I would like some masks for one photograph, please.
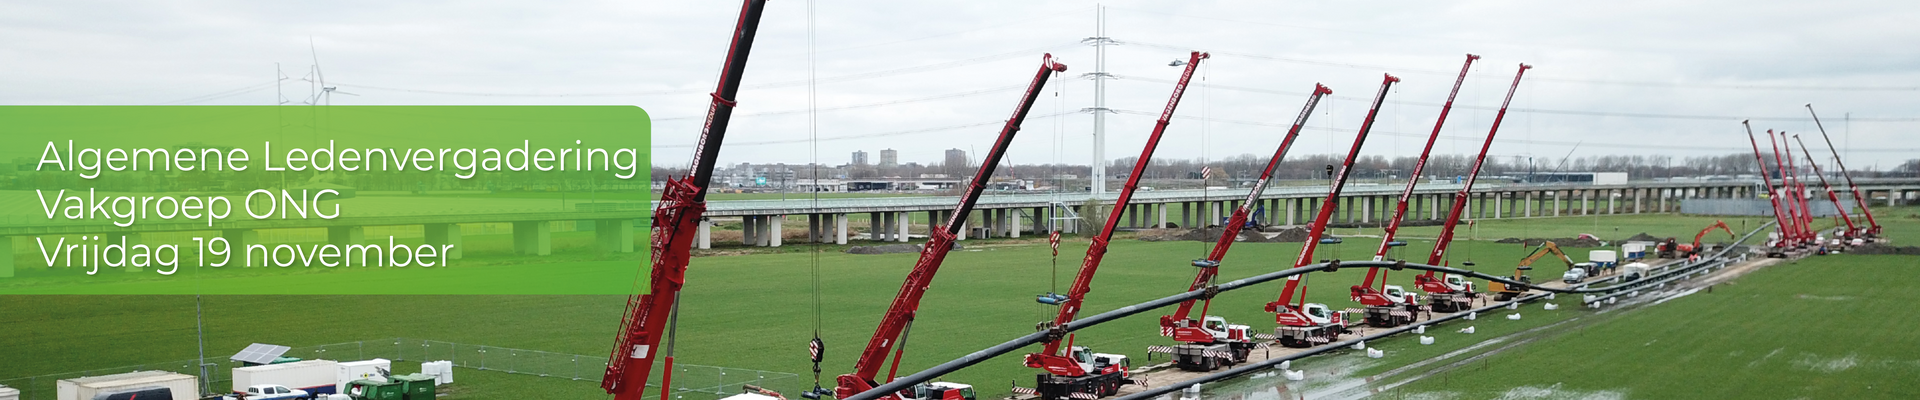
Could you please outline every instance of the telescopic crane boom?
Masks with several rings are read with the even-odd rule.
[[[677,302],[689,262],[691,249],[698,225],[706,208],[705,197],[726,131],[766,0],[744,0],[717,89],[712,93],[708,116],[687,177],[678,180],[668,179],[660,207],[654,211],[652,231],[652,266],[647,293],[630,296],[624,319],[601,384],[602,388],[619,400],[641,400],[663,336],[668,336],[662,385],[663,393],[671,386],[673,317],[677,312]]]
[[[1391,248],[1406,244],[1394,240],[1422,174],[1431,151],[1437,141],[1455,99],[1474,61],[1481,57],[1468,53],[1462,68],[1442,108],[1423,150],[1409,174],[1408,181],[1397,201],[1394,213],[1389,219],[1372,261],[1383,261]],[[1389,309],[1395,306],[1403,306],[1416,303],[1408,299],[1411,295],[1388,296],[1387,274],[1374,267],[1369,269],[1363,284],[1350,288],[1350,298],[1367,306],[1367,321],[1377,327],[1391,327],[1412,321],[1411,311]],[[1375,287],[1376,277],[1379,286]]]
[[[1805,216],[1800,203],[1802,191],[1798,189],[1797,181],[1794,177],[1794,172],[1789,169],[1786,158],[1782,156],[1778,138],[1774,136],[1774,130],[1769,129],[1767,133],[1773,146],[1773,153],[1776,160],[1776,169],[1780,172],[1783,189],[1787,191],[1785,201],[1788,207],[1788,215],[1793,234],[1795,238],[1794,243],[1798,246],[1804,246],[1812,239],[1807,233],[1803,218]]]
[[[1172,92],[1170,98],[1140,154],[1102,229],[1093,238],[1073,283],[1064,301],[1060,302],[1056,318],[1046,327],[1054,332],[1045,343],[1042,352],[1025,355],[1024,364],[1029,367],[1040,368],[1055,376],[1072,377],[1103,373],[1089,370],[1071,356],[1061,352],[1065,334],[1059,327],[1073,320],[1091,288],[1090,284],[1098,270],[1111,238],[1139,185],[1140,180],[1156,149],[1193,75],[1201,62],[1209,57],[1209,53],[1191,52],[1184,69]]]
[[[1881,229],[1867,205],[1867,200],[1858,187],[1852,180],[1840,158],[1837,148],[1832,145],[1831,140],[1810,104],[1806,104],[1809,111],[1834,157],[1835,162],[1853,195],[1854,199],[1868,222],[1868,226],[1862,236],[1872,237],[1878,235]]]
[[[920,301],[949,251],[963,224],[985,189],[989,180],[1049,78],[1055,73],[1066,71],[1067,65],[1055,62],[1049,54],[1044,56],[1039,69],[986,157],[981,160],[980,166],[946,223],[931,230],[929,241],[924,245],[918,260],[883,317],[869,343],[856,361],[854,372],[837,377],[836,397],[845,398],[871,389],[881,383],[876,378],[890,350],[904,342]],[[894,370],[897,370],[902,352],[894,354]],[[893,378],[890,371],[888,381]]]
[[[1532,67],[1524,63],[1519,65],[1518,70],[1475,161],[1460,190],[1456,192],[1443,226],[1427,261],[1428,265],[1440,265],[1455,236],[1455,229],[1460,222],[1474,184],[1483,166],[1488,153],[1524,73]],[[1451,282],[1457,277],[1437,276],[1430,271],[1416,277],[1416,282],[1422,289],[1430,294],[1431,303],[1436,311],[1450,312],[1462,309],[1474,294],[1471,290],[1471,284],[1462,279],[1457,283]]]
[[[1228,324],[1224,318],[1206,315],[1212,298],[1201,300],[1188,300],[1181,303],[1174,313],[1160,317],[1161,334],[1187,344],[1172,348],[1175,364],[1185,370],[1210,371],[1224,364],[1228,365],[1245,361],[1252,350],[1256,347],[1246,325]],[[1223,228],[1223,233],[1205,259],[1194,260],[1192,264],[1199,270],[1187,291],[1199,290],[1212,285],[1218,274],[1218,267],[1246,224],[1258,199],[1269,185],[1277,165],[1281,163],[1320,100],[1332,90],[1317,83],[1315,89],[1250,191],[1246,199],[1233,213]],[[1200,310],[1200,319],[1190,318],[1195,303],[1205,301]],[[1231,357],[1219,357],[1224,353]]]
[[[1273,172],[1289,150],[1306,122],[1322,97],[1332,93],[1330,89],[1317,83],[1314,91],[1264,169],[1261,176],[1249,193],[1247,200],[1237,207],[1225,226],[1223,233],[1205,259],[1193,261],[1199,270],[1188,291],[1198,290],[1209,285],[1218,274],[1218,267],[1231,247],[1248,218],[1259,195],[1263,193],[1270,182]],[[1196,335],[1193,340],[1183,339],[1182,330],[1191,327],[1199,322],[1188,318],[1194,306],[1199,300],[1189,300],[1181,303],[1174,314],[1161,317],[1161,324],[1164,329],[1172,329],[1170,336],[1183,341],[1200,341]],[[1210,306],[1210,299],[1205,299],[1205,303]]]
[[[1753,149],[1760,175],[1763,180],[1763,186],[1767,189],[1776,220],[1776,224],[1779,234],[1777,240],[1770,244],[1769,256],[1776,257],[1783,257],[1787,248],[1793,240],[1783,207],[1780,194],[1775,188],[1753,133],[1749,121],[1743,120],[1742,124],[1746,128]]]
[[[1847,226],[1847,235],[1851,236],[1856,235],[1860,232],[1858,227],[1855,224],[1838,198],[1835,190],[1826,179],[1823,172],[1805,144],[1800,138],[1798,134],[1792,136],[1801,147],[1803,154],[1810,163],[1824,190],[1835,207],[1838,214]]]
[[[1302,274],[1289,277],[1278,299],[1265,305],[1265,310],[1276,314],[1276,336],[1283,345],[1291,347],[1307,347],[1317,343],[1330,342],[1345,330],[1345,319],[1334,315],[1323,305],[1306,303],[1304,289],[1300,288]],[[1342,166],[1337,173],[1321,208],[1309,227],[1309,234],[1293,267],[1298,268],[1312,263],[1314,251],[1325,232],[1326,226],[1336,207],[1336,202],[1351,172],[1352,167],[1371,129],[1385,98],[1393,84],[1401,80],[1389,74],[1383,74],[1383,82],[1361,126]],[[1297,289],[1299,293],[1298,303],[1293,301]]]

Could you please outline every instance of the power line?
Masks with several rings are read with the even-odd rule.
[[[1010,91],[1024,87],[1025,86],[1014,85],[994,88],[924,97],[850,105],[810,109],[798,109],[751,113],[737,113],[736,116],[763,116],[807,113],[811,111],[827,111],[879,107],[893,105],[959,98]],[[687,120],[694,120],[706,118],[702,116],[680,116],[676,117],[653,118],[652,121]]]
[[[1005,124],[1005,120],[992,121],[918,129],[882,132],[817,138],[819,142],[911,135],[955,130],[967,128]],[[749,142],[728,142],[727,146],[746,146],[806,143],[817,139],[805,138],[801,139],[790,139]],[[1031,119],[1039,119],[1050,118],[1079,113],[1079,111],[1074,111],[1027,117]],[[654,144],[652,148],[692,148],[693,144]]]
[[[1555,78],[1550,77],[1530,77],[1528,81],[1539,81],[1578,84],[1684,88],[1744,90],[1849,91],[1920,91],[1920,86],[1819,86],[1795,85],[1726,84],[1604,80],[1569,78]],[[1397,73],[1414,73],[1452,76],[1453,72],[1440,70],[1379,65],[1325,61],[1222,50],[1208,50],[1213,54],[1299,64],[1379,71],[1385,70]],[[1203,47],[1181,46],[1142,42],[1126,41],[1125,44],[1174,50],[1185,50]],[[1486,73],[1487,78],[1495,76]]]
[[[836,83],[947,69],[1017,57],[1029,56],[1033,54],[1077,46],[1076,42],[1050,45],[952,61],[830,77],[814,80],[804,79],[745,85],[744,88],[759,89],[800,86],[816,83]],[[665,95],[706,93],[707,89],[677,89],[646,91],[559,93],[482,92],[420,89],[366,85],[338,82],[334,86],[373,90],[442,95],[487,97],[601,97]]]
[[[1677,119],[1736,121],[1744,120],[1765,121],[1810,122],[1810,117],[1752,117],[1713,115],[1670,114],[1592,111],[1529,108],[1510,108],[1509,111],[1542,114],[1575,115],[1588,116],[1638,118]],[[1203,86],[1239,91],[1288,96],[1304,96],[1308,93],[1244,86],[1205,84]],[[1856,120],[1880,122],[1907,122],[1920,121],[1920,117],[1855,117]],[[1173,80],[1123,75],[1114,76],[1124,81],[1129,80],[1158,83],[1171,83]],[[1495,111],[1497,107],[1456,104],[1455,108]],[[1371,101],[1367,99],[1348,96],[1329,95],[1325,97],[1346,101]],[[1434,107],[1441,107],[1440,103],[1405,101],[1404,104]]]

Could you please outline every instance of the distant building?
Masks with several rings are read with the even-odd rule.
[[[965,170],[969,167],[968,156],[965,150],[955,149],[950,149],[945,151],[945,156],[943,166],[947,173],[951,175],[958,176],[965,173]]]
[[[862,151],[854,151],[852,154],[852,165],[857,166],[865,166],[869,165],[869,153]]]
[[[1538,172],[1515,177],[1515,181],[1530,183],[1560,183],[1606,185],[1627,184],[1629,179],[1628,174],[1624,172]]]
[[[880,152],[880,157],[879,166],[885,168],[897,167],[899,165],[898,160],[898,154],[897,150],[889,149],[885,149]]]

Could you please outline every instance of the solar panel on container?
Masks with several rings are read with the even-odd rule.
[[[285,353],[290,350],[291,347],[266,344],[256,343],[250,345],[230,358],[230,360],[263,365],[269,364]]]

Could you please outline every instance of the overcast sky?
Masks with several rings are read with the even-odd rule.
[[[1750,151],[1738,120],[1753,117],[1756,128],[1805,133],[1816,154],[1825,150],[1803,104],[1814,103],[1851,166],[1887,168],[1920,155],[1912,134],[1920,118],[1920,3],[1901,1],[1621,1],[1572,6],[1556,2],[1106,2],[1107,48],[1108,96],[1108,157],[1137,155],[1180,70],[1166,64],[1194,49],[1212,52],[1179,110],[1156,157],[1189,158],[1270,153],[1316,81],[1335,89],[1303,134],[1295,154],[1345,152],[1384,73],[1400,76],[1363,153],[1416,156],[1467,52],[1483,55],[1466,81],[1436,153],[1472,153],[1485,135],[1518,63],[1532,64],[1491,153],[1549,163],[1567,155],[1642,153],[1687,156]],[[278,96],[298,105],[311,94],[305,78],[317,58],[328,84],[355,95],[333,95],[334,105],[517,104],[613,104],[643,106],[654,118],[655,165],[686,163],[739,10],[734,1],[512,2],[6,2],[0,24],[0,104],[276,104]],[[816,1],[810,26],[807,0],[773,0],[768,7],[721,162],[843,164],[854,150],[899,149],[902,161],[937,162],[945,148],[985,151],[1045,52],[1071,66],[1035,108],[1009,157],[1015,163],[1085,163],[1090,159],[1093,94],[1094,49],[1080,42],[1096,34],[1096,4],[1060,1]],[[809,124],[809,77],[814,76],[817,124]],[[275,84],[275,65],[289,79]]]

